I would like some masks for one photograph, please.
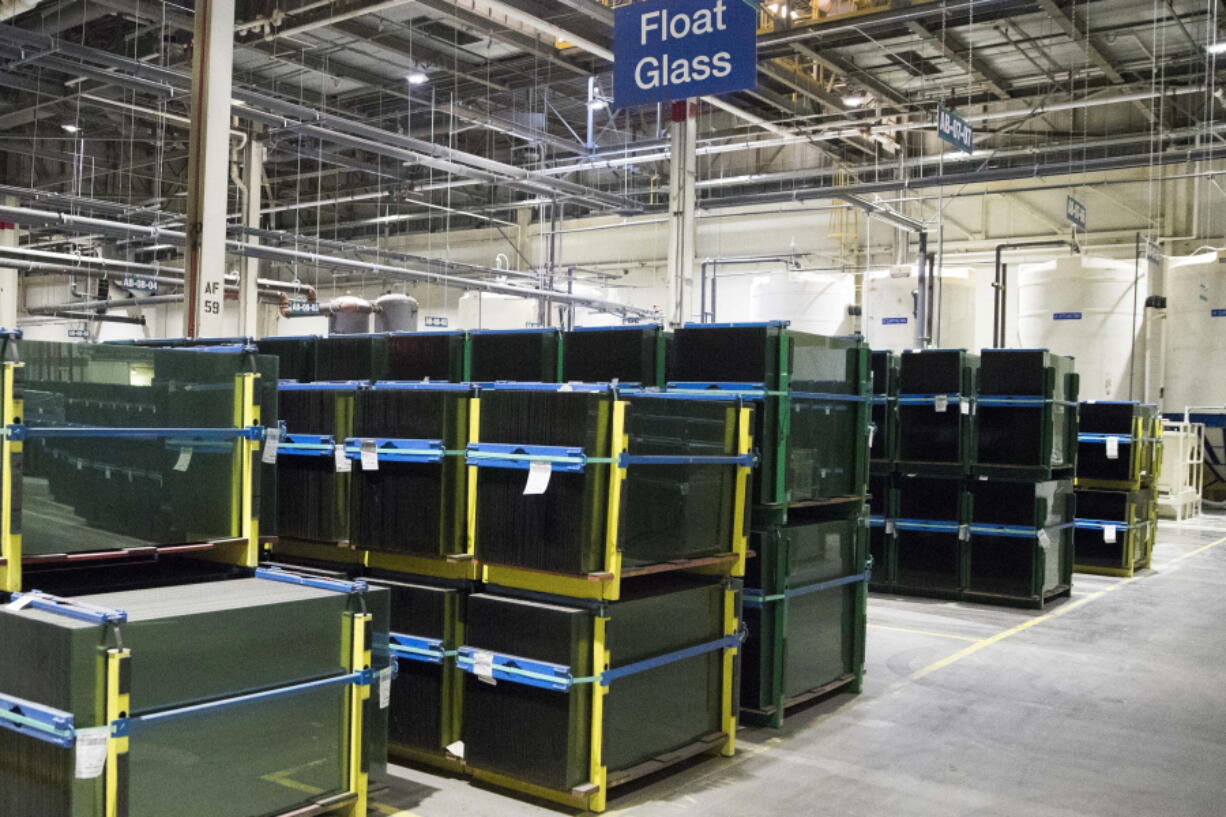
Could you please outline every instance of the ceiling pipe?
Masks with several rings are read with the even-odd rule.
[[[485,281],[476,281],[451,275],[393,266],[385,264],[230,240],[225,243],[229,252],[245,257],[257,257],[272,261],[335,269],[360,271],[403,280],[415,280],[433,284],[500,293],[525,298],[545,298],[616,314],[650,317],[654,315],[653,311],[611,301],[554,290],[539,289]],[[123,237],[134,235],[181,244],[185,241],[185,233],[156,226],[146,226],[63,213],[0,205],[0,217],[20,224],[56,227],[71,232],[96,232]]]
[[[55,317],[94,321],[138,325],[142,326],[146,325],[145,315],[133,316],[106,314],[68,310],[54,310],[47,312],[42,312],[38,314]]]

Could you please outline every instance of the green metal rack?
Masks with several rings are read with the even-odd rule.
[[[1053,354],[1045,350],[1019,350],[985,349],[981,354],[975,403],[977,448],[973,474],[1010,479],[1042,481],[1072,475],[1076,464],[1078,424],[1078,378],[1071,358]]]
[[[974,400],[979,357],[960,349],[906,350],[901,357],[899,377],[899,447],[898,468],[899,472],[949,476],[969,474],[976,452]]]
[[[871,355],[872,378],[873,386],[871,421],[874,427],[870,448],[870,470],[872,474],[890,473],[895,469],[898,458],[899,434],[898,398],[899,378],[899,357],[891,351],[874,350]]]

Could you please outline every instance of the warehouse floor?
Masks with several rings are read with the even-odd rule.
[[[613,794],[608,813],[635,817],[797,815],[889,817],[982,815],[1036,817],[1224,814],[1223,775],[1226,771],[1226,633],[1226,514],[1161,525],[1153,569],[1128,580],[1077,574],[1073,597],[1039,612],[890,596],[870,596],[866,684],[861,696],[841,695],[791,714],[782,730],[742,729],[733,760],[703,759]],[[393,785],[375,797],[377,813],[402,817],[520,817],[560,813],[555,808],[482,789],[460,779],[416,769],[393,767]]]

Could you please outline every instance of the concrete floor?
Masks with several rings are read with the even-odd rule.
[[[607,813],[632,816],[755,817],[759,815],[837,815],[841,817],[968,817],[974,815],[1033,817],[1199,817],[1226,813],[1226,514],[1177,523],[1161,522],[1153,569],[1128,580],[1076,574],[1073,597],[1040,612],[880,595],[870,596],[866,684],[861,696],[841,695],[790,714],[782,730],[741,729],[735,759],[704,758],[613,793]],[[527,817],[567,813],[550,806],[482,789],[464,780],[417,769],[393,768],[393,786],[375,797],[377,813],[402,817]]]

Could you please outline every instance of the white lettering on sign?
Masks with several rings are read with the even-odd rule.
[[[683,12],[675,12],[671,14],[666,10],[647,12],[641,19],[641,30],[640,45],[647,45],[650,31],[658,32],[660,42],[668,41],[670,34],[673,39],[682,39],[691,34],[699,35],[710,33],[716,30],[727,30],[723,17],[726,7],[723,0],[718,0],[712,9],[700,9],[689,15]]]

